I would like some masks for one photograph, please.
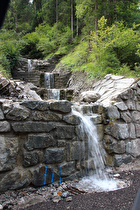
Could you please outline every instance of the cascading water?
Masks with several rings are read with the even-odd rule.
[[[47,89],[53,89],[54,87],[54,74],[52,73],[45,73],[44,76],[44,87]]]
[[[58,89],[49,89],[48,92],[48,99],[60,100],[60,90]]]
[[[32,62],[31,64],[31,59],[28,59],[28,72],[31,72],[33,69]]]
[[[105,171],[105,160],[104,155],[105,153],[99,141],[96,127],[93,122],[92,119],[93,113],[91,113],[91,111],[87,114],[83,114],[82,112],[82,108],[81,106],[77,107],[78,106],[73,106],[72,110],[73,114],[74,115],[78,116],[81,120],[81,124],[80,122],[79,128],[81,132],[83,137],[83,142],[86,138],[88,142],[88,160],[90,159],[94,160],[91,162],[94,164],[93,168],[95,168],[95,174],[87,177],[84,177],[77,185],[77,187],[79,187],[83,189],[91,192],[95,190],[98,191],[105,191],[114,190],[118,188],[117,186],[117,182],[114,180],[110,179]],[[89,169],[89,164],[88,167]]]

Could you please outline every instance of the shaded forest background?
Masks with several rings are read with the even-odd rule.
[[[100,78],[109,73],[128,76],[140,77],[140,5],[139,0],[73,0],[11,0],[9,9],[7,13],[3,27],[0,31],[0,72],[10,77],[10,76],[21,56],[22,57],[33,59],[45,59],[50,57],[55,54],[61,56],[60,63],[66,68],[74,71],[79,70],[88,71],[89,77],[96,78]]]

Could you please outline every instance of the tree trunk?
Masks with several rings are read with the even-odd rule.
[[[58,44],[58,0],[56,0],[56,40]]]
[[[77,39],[78,41],[79,33],[79,21],[77,16]]]
[[[95,32],[97,36],[97,20],[98,22],[97,17],[97,0],[95,0]]]
[[[113,0],[114,8],[114,22],[116,26],[117,18],[117,11],[116,6],[117,0]]]
[[[72,38],[72,42],[73,40],[73,0],[71,0],[71,28]]]

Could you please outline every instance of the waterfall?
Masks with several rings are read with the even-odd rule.
[[[60,100],[60,90],[58,89],[49,89],[48,92],[48,99]]]
[[[32,62],[31,64],[31,59],[28,59],[28,72],[31,72],[33,69]]]
[[[105,191],[117,189],[117,185],[115,181],[109,178],[105,171],[105,160],[104,155],[105,153],[99,140],[96,127],[93,122],[92,119],[93,113],[91,113],[91,106],[85,108],[81,106],[73,106],[72,111],[73,114],[77,116],[81,119],[81,122],[79,126],[80,131],[82,135],[82,139],[83,141],[87,139],[88,145],[88,160],[90,159],[94,160],[90,163],[93,163],[93,168],[95,168],[95,175],[94,173],[88,177],[85,177],[77,184],[84,189],[87,189],[87,191],[93,191],[93,189],[99,190],[107,190]],[[86,110],[87,113],[82,113]],[[89,164],[88,167],[89,169]]]
[[[53,89],[54,87],[54,74],[52,73],[45,73],[44,76],[44,87],[47,89]]]

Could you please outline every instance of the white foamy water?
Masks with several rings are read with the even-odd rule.
[[[54,87],[54,74],[52,73],[45,73],[44,76],[44,87],[48,89],[53,89]]]
[[[48,99],[60,100],[60,90],[58,89],[49,89],[48,92]]]
[[[88,160],[90,160],[90,163],[88,163],[88,169],[92,169],[91,168],[95,169],[91,175],[92,176],[85,177],[81,180],[78,182],[77,187],[84,190],[89,192],[96,191],[108,191],[115,190],[119,188],[119,184],[115,180],[111,179],[105,171],[105,157],[104,159],[105,152],[99,140],[96,127],[92,121],[92,117],[93,113],[91,111],[90,106],[88,113],[84,114],[82,110],[84,110],[83,107],[79,106],[74,106],[72,110],[72,113],[77,116],[81,119],[81,122],[79,126],[80,131],[82,134],[82,140],[84,141],[88,141]],[[93,166],[92,168],[91,164],[92,162]]]
[[[31,64],[31,59],[28,59],[28,72],[31,72],[33,69],[32,62]]]

